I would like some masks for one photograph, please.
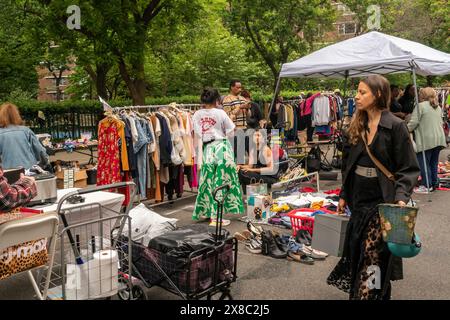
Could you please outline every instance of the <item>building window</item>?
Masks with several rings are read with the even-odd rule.
[[[356,23],[343,23],[338,25],[338,33],[341,35],[355,34],[356,32]]]
[[[68,84],[68,79],[65,77],[64,77],[60,79],[60,86],[63,86]],[[56,86],[57,84],[57,80],[56,78],[52,78],[53,85]]]

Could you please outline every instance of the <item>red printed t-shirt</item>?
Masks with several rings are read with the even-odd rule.
[[[202,142],[208,142],[214,140],[221,140],[226,139],[227,134],[233,131],[235,127],[235,125],[226,113],[226,112],[220,109],[214,108],[212,109],[202,109],[197,111],[192,118],[194,130],[195,134],[202,138]]]

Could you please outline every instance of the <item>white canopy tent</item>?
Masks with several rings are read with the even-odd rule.
[[[268,115],[269,116],[274,105],[282,78],[344,78],[363,77],[374,74],[387,74],[412,72],[414,84],[416,91],[416,106],[418,102],[418,96],[416,80],[416,74],[424,76],[436,76],[450,74],[450,54],[439,51],[419,43],[373,31],[326,47],[290,63],[283,64]],[[428,186],[428,173],[426,179]],[[426,154],[423,152],[424,160]]]
[[[450,54],[445,53],[415,42],[373,31],[326,47],[290,63],[283,64],[279,78],[322,77],[362,77],[374,74],[384,74],[410,72],[413,64],[417,74],[424,76],[433,75],[443,75],[450,74]]]

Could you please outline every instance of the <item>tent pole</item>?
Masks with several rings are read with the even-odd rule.
[[[347,90],[348,80],[349,72],[347,69],[345,72],[344,90],[344,93],[343,98],[346,98],[347,94]]]
[[[269,108],[269,109],[266,120],[268,122],[270,118],[270,115],[272,110],[275,105],[275,102],[279,92],[279,90],[281,79],[281,73],[280,73],[278,78],[274,94],[271,104]],[[272,124],[273,127],[276,124]]]
[[[419,110],[419,105],[418,92],[416,74],[415,68],[414,64],[411,64],[412,73],[413,77],[413,82],[415,90],[415,108],[417,108],[417,113]],[[430,186],[428,172],[426,162],[425,150],[422,150],[423,162],[426,179],[427,190],[427,194],[430,196],[430,193],[429,188]],[[423,138],[420,132],[419,131],[421,141],[423,142]],[[431,201],[430,197],[429,197],[428,201],[431,202]]]

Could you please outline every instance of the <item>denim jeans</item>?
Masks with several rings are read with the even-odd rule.
[[[430,149],[425,151],[425,164],[422,152],[417,153],[417,158],[420,166],[421,174],[421,185],[429,187],[438,185],[438,168],[439,156],[441,147],[435,147],[437,148]],[[426,173],[428,174],[429,185],[427,186]]]
[[[147,169],[147,159],[148,155],[147,146],[149,140],[147,136],[145,126],[143,126],[140,120],[136,119],[135,124],[136,122],[136,126],[138,133],[138,142],[133,145],[135,155],[137,159],[138,174],[137,185],[138,185],[141,197],[145,198],[146,196]]]

